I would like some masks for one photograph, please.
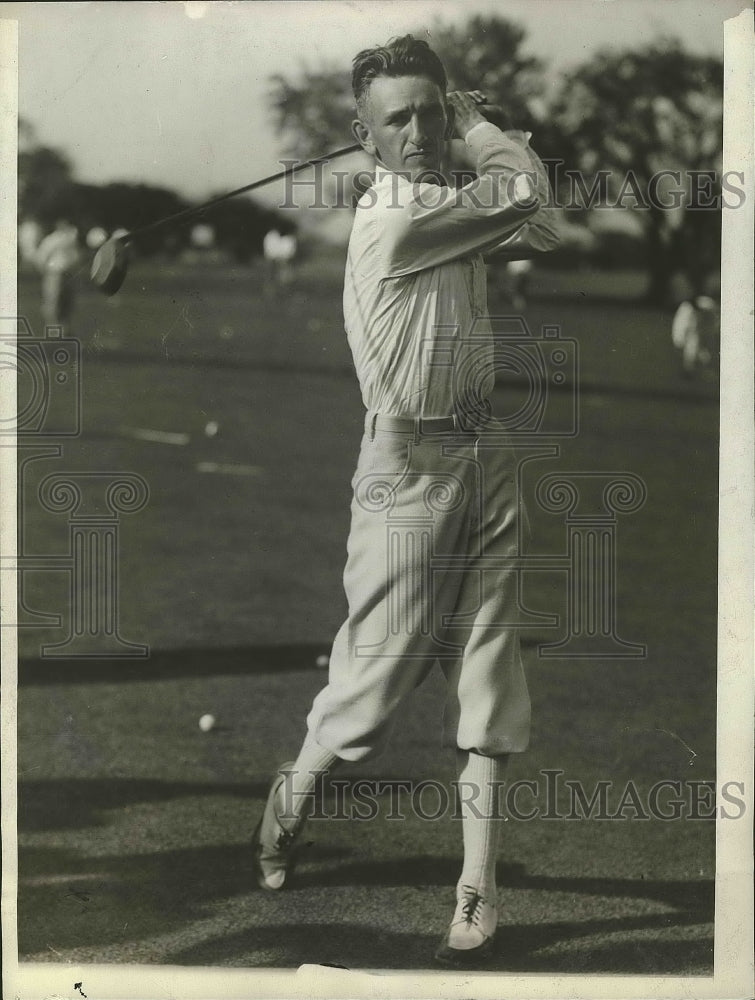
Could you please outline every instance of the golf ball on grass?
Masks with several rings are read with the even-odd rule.
[[[208,732],[213,729],[216,724],[215,716],[211,714],[203,714],[199,720],[199,727],[201,731]]]

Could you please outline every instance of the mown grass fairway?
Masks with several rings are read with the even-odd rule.
[[[451,817],[390,819],[387,796],[374,822],[314,821],[294,887],[279,895],[260,893],[251,876],[247,844],[275,766],[298,748],[309,704],[326,677],[314,661],[327,650],[346,609],[341,587],[352,475],[363,413],[341,326],[339,259],[309,260],[287,294],[265,297],[255,271],[138,264],[113,302],[82,289],[73,332],[82,343],[82,432],[53,456],[26,464],[21,538],[27,554],[64,555],[69,541],[66,516],[42,510],[37,485],[50,472],[121,471],[142,475],[151,492],[146,508],[120,519],[120,635],[151,650],[149,660],[53,660],[40,656],[40,645],[63,641],[66,626],[19,632],[19,936],[23,960],[291,967],[326,960],[354,968],[429,969],[433,948],[449,919],[460,857],[461,825]],[[623,820],[511,819],[503,832],[500,865],[502,920],[491,970],[560,973],[711,974],[715,830],[701,781],[715,781],[718,400],[714,381],[684,382],[669,339],[670,317],[630,298],[642,286],[630,276],[540,273],[526,316],[532,332],[552,324],[578,343],[580,431],[534,471],[631,472],[647,485],[642,509],[617,519],[617,632],[625,640],[647,645],[647,657],[628,661],[539,659],[536,647],[564,634],[537,627],[525,635],[534,725],[531,751],[513,764],[511,778],[546,781],[541,772],[558,770],[589,792],[606,780],[612,813],[631,779],[643,803],[658,780],[680,781],[687,804],[699,788],[698,819],[641,819],[628,806]],[[433,675],[405,709],[389,754],[368,765],[346,767],[336,777],[452,781],[453,760],[439,749],[440,676]],[[66,574],[42,570],[27,574],[23,597],[29,610],[64,613],[68,602]],[[565,612],[562,574],[527,573],[523,597],[530,610]],[[536,553],[565,552],[565,521],[530,502]],[[22,281],[20,307],[40,335],[36,285]],[[189,435],[184,445],[136,436],[135,432]],[[218,718],[217,729],[203,734],[196,723],[208,711]],[[565,413],[572,400],[567,391],[553,397],[554,414]],[[493,281],[491,312],[506,311]],[[555,812],[569,814],[564,784]]]

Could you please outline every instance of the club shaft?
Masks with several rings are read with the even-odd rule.
[[[274,174],[241,187],[211,200],[199,206],[189,208],[132,231],[122,238],[124,242],[129,242],[134,238],[156,230],[164,226],[181,222],[197,215],[214,206],[231,198],[292,175],[302,170],[360,150],[361,145],[355,144],[324,155],[294,165]]]

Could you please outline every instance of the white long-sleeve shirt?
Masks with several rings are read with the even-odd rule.
[[[528,145],[528,136],[520,132],[502,132],[493,124],[479,123],[466,135],[466,143],[476,158],[478,178],[459,190],[430,183],[413,183],[404,176],[384,170],[377,172],[374,183],[359,199],[349,244],[344,287],[345,327],[366,409],[399,416],[446,416],[453,413],[461,398],[471,395],[487,397],[494,381],[489,362],[492,343],[487,313],[486,275],[481,253],[494,250],[511,258],[531,252],[551,250],[559,243],[553,209],[546,207],[550,195],[544,166]]]

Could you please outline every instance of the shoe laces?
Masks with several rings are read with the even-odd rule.
[[[465,886],[463,890],[464,899],[462,905],[462,912],[465,922],[469,925],[478,926],[481,916],[481,907],[485,900],[483,896],[475,889],[471,887]]]
[[[295,832],[287,830],[281,826],[275,844],[275,850],[279,852],[285,852],[291,848],[296,838]]]
[[[278,852],[284,852],[288,851],[293,847],[299,831],[301,823],[297,821],[291,829],[286,828],[281,821],[274,803],[273,808],[275,818],[278,828],[278,833],[275,840],[274,849]],[[280,787],[280,783],[276,789],[276,796]]]

